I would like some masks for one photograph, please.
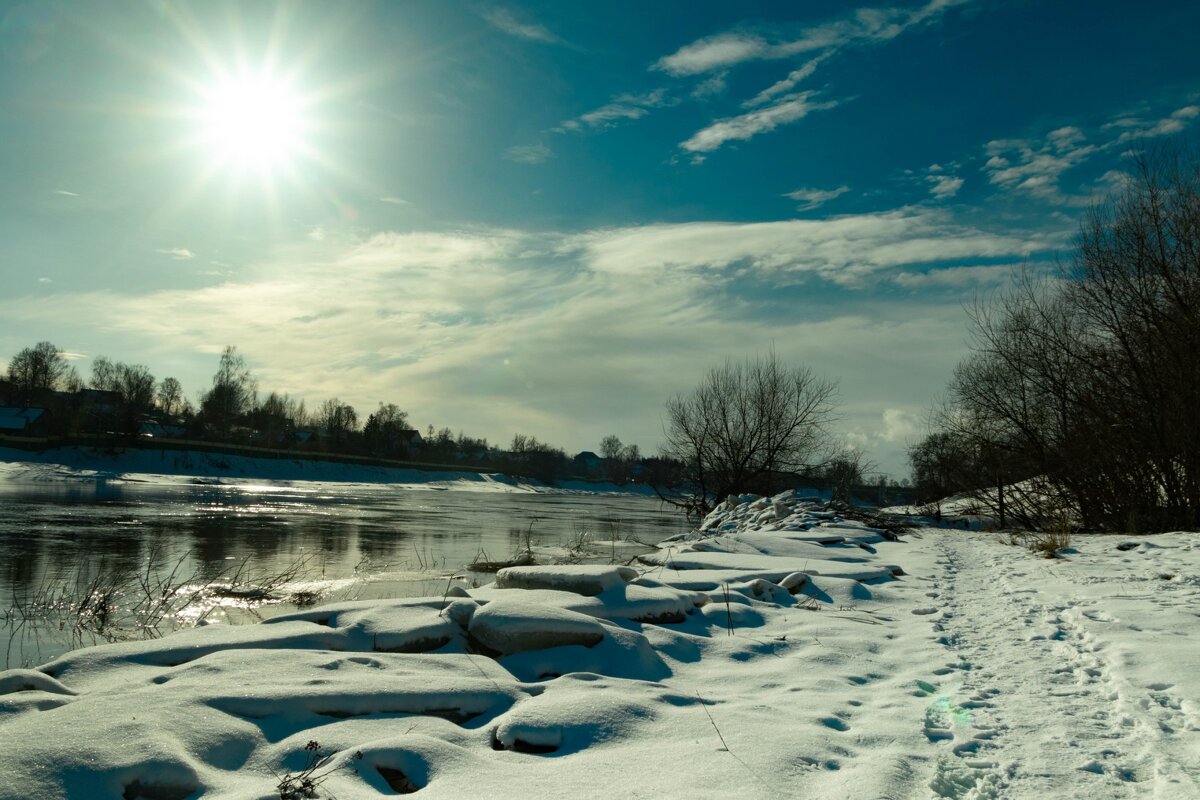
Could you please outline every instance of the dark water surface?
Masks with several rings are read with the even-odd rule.
[[[573,556],[598,560],[623,559],[640,551],[633,539],[652,544],[688,528],[682,516],[653,498],[613,494],[469,492],[363,484],[225,485],[92,483],[0,484],[0,637],[5,668],[40,663],[76,646],[161,633],[196,621],[239,623],[291,610],[301,601],[440,594],[451,574],[482,582],[491,578],[465,569],[473,560],[507,560],[529,543],[541,562],[563,557],[563,547],[576,546]],[[168,614],[156,631],[140,631],[128,621],[115,625],[116,612],[146,602],[144,586],[187,586],[178,596],[209,581],[230,583],[241,585],[272,584],[271,600],[204,596],[181,614]],[[118,575],[123,591],[107,593],[80,621],[79,604],[113,582]]]

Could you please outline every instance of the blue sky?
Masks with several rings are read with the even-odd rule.
[[[400,404],[418,426],[450,426],[503,443],[523,431],[573,450],[594,448],[610,432],[651,452],[661,438],[661,404],[721,360],[768,350],[840,381],[842,411],[837,431],[896,477],[905,473],[903,453],[966,347],[964,303],[1003,284],[1013,265],[1066,257],[1082,213],[1115,185],[1131,146],[1193,134],[1200,116],[1200,5],[1178,2],[1008,2],[957,0],[874,6],[841,3],[417,2],[398,3],[7,2],[0,5],[0,360],[43,338],[57,343],[87,376],[94,355],[145,363],[160,377],[175,375],[193,399],[208,385],[221,347],[233,343],[245,354],[263,390],[290,392],[315,404],[336,394],[366,414],[380,401]]]

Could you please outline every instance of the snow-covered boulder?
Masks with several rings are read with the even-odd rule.
[[[606,590],[638,577],[639,572],[631,567],[603,565],[556,565],[552,566],[528,566],[510,567],[499,570],[496,575],[495,586],[499,588],[520,589],[550,589],[570,592],[586,596],[595,596]]]
[[[486,648],[504,655],[526,651],[571,645],[594,646],[604,638],[604,628],[594,617],[554,606],[528,602],[526,592],[518,592],[515,597],[492,600],[474,614],[469,625],[470,635]]]

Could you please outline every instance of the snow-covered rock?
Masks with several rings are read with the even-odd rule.
[[[589,647],[599,643],[604,637],[604,629],[594,617],[551,605],[530,602],[524,597],[507,597],[491,601],[473,615],[469,627],[470,635],[488,649],[504,655],[531,650],[574,645]]]
[[[495,586],[499,588],[520,589],[551,589],[565,591],[587,596],[595,596],[606,590],[639,577],[638,571],[629,567],[600,565],[555,565],[551,566],[530,566],[510,567],[499,570],[496,575]]]

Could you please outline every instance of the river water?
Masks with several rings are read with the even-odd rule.
[[[682,515],[653,498],[613,494],[480,492],[358,484],[231,485],[91,483],[0,484],[0,652],[4,669],[40,663],[77,646],[157,635],[191,624],[240,624],[288,611],[308,602],[441,594],[451,579],[473,584],[491,580],[490,574],[470,570],[471,562],[507,560],[531,548],[537,560],[623,561],[687,527]]]

